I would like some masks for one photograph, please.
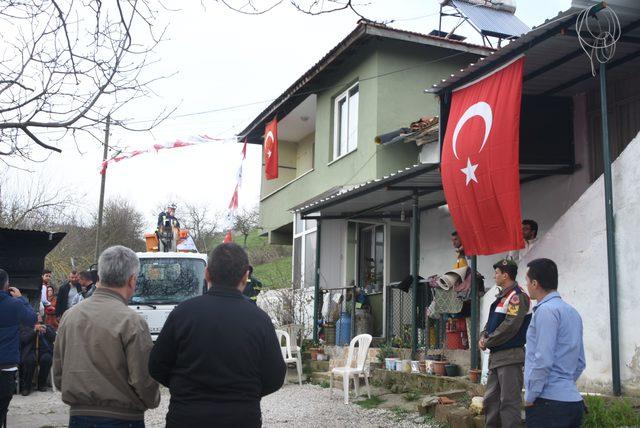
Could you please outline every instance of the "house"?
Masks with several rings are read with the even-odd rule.
[[[368,287],[377,316],[376,323],[378,337],[382,335],[383,314],[382,285],[408,273],[408,261],[397,273],[391,272],[383,259],[403,256],[408,250],[408,231],[405,224],[393,228],[389,222],[337,222],[322,228],[322,236],[326,235],[321,250],[317,245],[318,226],[314,220],[303,220],[294,210],[314,200],[337,195],[364,182],[379,179],[390,173],[418,162],[419,150],[416,144],[376,144],[376,137],[385,131],[407,125],[407,119],[436,114],[438,107],[437,101],[421,91],[435,80],[489,54],[492,49],[445,38],[394,29],[384,25],[360,21],[355,29],[261,113],[240,134],[240,139],[256,144],[262,144],[265,125],[274,118],[278,118],[279,168],[278,178],[273,180],[262,179],[260,201],[260,223],[271,244],[293,244],[293,282],[295,286],[312,287],[316,284],[316,252],[339,255],[331,272],[324,272],[319,280],[323,289],[347,288],[369,274]],[[402,242],[403,250],[392,256],[390,244],[392,235]],[[346,243],[357,241],[368,248],[363,252]]]
[[[447,209],[438,169],[440,147],[453,91],[500,68],[519,55],[525,55],[520,133],[520,169],[522,217],[536,220],[539,225],[538,242],[520,261],[519,283],[523,284],[526,262],[539,257],[548,257],[558,262],[560,274],[560,292],[583,316],[587,367],[578,384],[584,391],[640,394],[640,343],[634,327],[640,323],[639,298],[636,283],[640,236],[636,223],[640,212],[640,201],[637,190],[640,156],[640,78],[637,72],[640,66],[640,5],[622,1],[607,2],[619,17],[622,35],[617,42],[615,57],[603,66],[595,65],[598,75],[593,77],[589,59],[580,46],[574,29],[580,11],[595,2],[578,1],[574,6],[487,57],[442,80],[436,79],[429,89],[439,99],[440,139],[423,146],[422,163],[328,197],[318,198],[297,209],[301,219],[314,218],[321,226],[320,276],[332,275],[342,254],[324,252],[325,242],[335,238],[324,231],[342,227],[332,223],[347,221],[346,231],[351,231],[351,218],[363,221],[363,217],[386,225],[391,242],[387,255],[392,271],[394,257],[411,259],[411,272],[425,277],[451,268],[453,255],[449,236],[454,227]],[[412,325],[413,345],[434,346],[428,327],[421,329],[417,323],[416,296],[399,315],[394,307],[386,312],[386,334],[399,334],[398,327]],[[485,320],[494,292],[490,290],[479,303],[480,315],[472,320],[470,366],[478,365],[475,345],[479,321]],[[410,217],[411,252],[402,252],[394,245]],[[477,257],[478,270],[488,278],[492,277],[492,264],[503,255]],[[385,287],[385,300],[396,302],[394,291]],[[597,15],[604,12],[593,9],[591,19],[605,19]],[[605,203],[605,197],[611,202],[608,186],[613,188],[613,202]],[[608,152],[611,156],[613,175],[609,171]],[[394,316],[402,319],[399,326],[394,321]],[[398,128],[390,127],[381,131],[388,132]],[[351,243],[349,234],[345,246]]]

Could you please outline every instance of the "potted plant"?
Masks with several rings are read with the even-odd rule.
[[[380,367],[384,367],[390,370],[390,362],[395,356],[395,351],[389,342],[383,342],[378,349],[377,359],[377,363]]]

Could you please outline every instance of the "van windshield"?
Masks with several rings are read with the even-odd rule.
[[[204,285],[204,279],[205,261],[197,259],[169,258],[146,259],[141,257],[139,275],[137,281],[135,294],[131,297],[130,304],[176,304],[188,299],[202,294]]]

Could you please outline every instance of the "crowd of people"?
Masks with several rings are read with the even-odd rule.
[[[6,272],[0,268],[0,422],[5,421],[18,373],[23,395],[29,395],[34,384],[39,391],[46,391],[51,368],[54,386],[61,391],[62,401],[70,407],[69,427],[144,427],[144,412],[160,404],[159,384],[169,388],[171,397],[166,420],[166,427],[194,427],[225,426],[258,427],[262,425],[260,399],[283,386],[286,368],[271,319],[254,302],[262,284],[251,277],[252,271],[246,252],[234,243],[218,245],[209,255],[205,278],[209,288],[206,294],[183,302],[170,313],[154,345],[145,320],[127,306],[135,290],[141,263],[133,250],[120,246],[110,247],[100,255],[97,274],[91,271],[73,272],[57,292],[51,284],[51,271],[43,271],[40,310],[36,312],[10,282]],[[490,350],[488,379],[484,403],[487,427],[519,427],[521,423],[521,390],[525,390],[526,422],[529,427],[579,427],[585,407],[575,384],[585,367],[581,317],[575,309],[563,301],[558,293],[558,268],[551,259],[535,259],[526,264],[526,290],[516,282],[522,250],[517,254],[510,254],[493,265],[497,293],[478,343],[480,350]],[[452,240],[456,253],[456,267],[466,266],[467,260],[458,236],[454,231]],[[527,252],[537,238],[537,223],[525,219]]]
[[[166,422],[167,427],[189,426],[195,427],[224,426],[258,427],[262,425],[260,403],[262,397],[279,389],[284,383],[286,368],[271,319],[254,302],[262,284],[252,278],[247,253],[237,244],[227,243],[216,247],[209,256],[205,277],[210,289],[207,293],[182,303],[169,315],[157,341],[153,344],[147,322],[127,305],[134,292],[140,267],[139,259],[132,250],[122,246],[109,247],[100,255],[97,276],[92,271],[72,272],[57,293],[51,284],[51,271],[45,270],[42,275],[42,290],[39,310],[35,310],[16,288],[11,286],[8,274],[0,268],[0,426],[5,427],[8,409],[19,376],[21,393],[28,396],[34,384],[39,391],[46,391],[51,369],[54,386],[61,392],[62,401],[69,406],[69,428],[144,427],[144,412],[160,404],[159,384],[169,387],[171,397]]]

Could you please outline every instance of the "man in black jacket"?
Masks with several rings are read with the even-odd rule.
[[[75,297],[81,293],[82,289],[79,280],[79,276],[76,270],[73,270],[69,275],[69,281],[60,287],[57,295],[56,310],[56,317],[61,318],[65,311],[71,308],[76,301]]]
[[[38,323],[34,326],[21,325],[20,330],[21,366],[20,378],[21,384],[21,395],[28,396],[31,392],[32,384],[36,366],[39,367],[38,373],[37,386],[38,390],[43,392],[46,391],[47,383],[52,363],[53,348],[56,335],[55,331],[49,326],[42,323],[42,318],[38,314]]]
[[[170,388],[171,399],[166,419],[168,428],[177,427],[261,427],[260,399],[278,390],[285,380],[286,368],[274,328],[267,314],[243,296],[242,292],[247,282],[249,265],[246,252],[235,243],[220,244],[210,255],[205,274],[210,289],[206,295],[194,298],[182,303],[169,315],[150,355],[149,370],[152,377],[162,384]]]

